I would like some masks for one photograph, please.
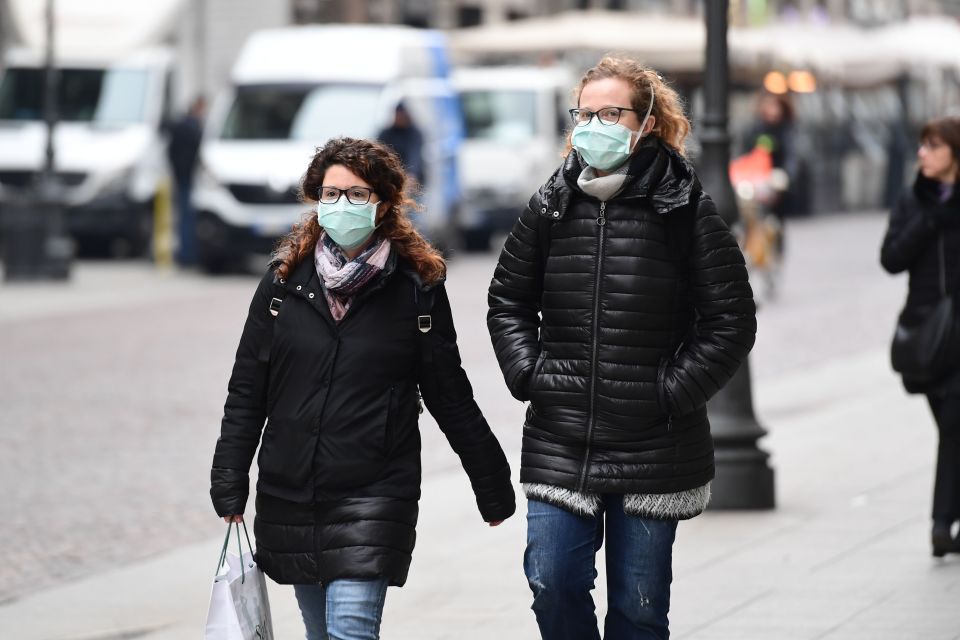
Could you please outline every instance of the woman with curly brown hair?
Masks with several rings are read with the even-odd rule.
[[[565,161],[532,198],[508,237],[490,286],[488,325],[507,387],[518,400],[529,401],[523,432],[521,478],[527,499],[527,545],[524,563],[540,633],[545,640],[600,640],[591,592],[596,576],[596,553],[605,542],[608,607],[603,629],[606,640],[667,639],[673,547],[678,521],[698,516],[707,506],[715,461],[705,403],[730,379],[753,345],[756,327],[754,302],[741,252],[682,152],[689,127],[678,96],[654,71],[627,57],[606,57],[584,75],[575,92],[570,149]]]
[[[302,182],[302,199],[317,206],[280,244],[273,263],[254,294],[236,356],[213,463],[211,493],[216,511],[229,522],[241,522],[248,494],[248,470],[260,442],[255,525],[257,565],[277,583],[293,584],[309,639],[359,640],[377,638],[387,585],[404,585],[414,544],[420,489],[420,397],[438,423],[469,475],[482,518],[493,527],[515,512],[508,461],[473,398],[471,386],[461,366],[449,302],[444,287],[445,265],[441,256],[416,231],[407,216],[406,177],[397,154],[375,142],[341,137],[317,150]]]

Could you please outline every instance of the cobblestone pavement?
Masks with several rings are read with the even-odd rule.
[[[216,536],[222,530],[207,500],[209,461],[218,430],[226,382],[255,277],[205,278],[191,274],[166,274],[132,263],[79,263],[71,285],[0,285],[0,482],[2,486],[0,536],[8,551],[0,568],[0,602],[67,580]],[[904,285],[883,275],[876,261],[885,221],[880,214],[857,214],[791,222],[788,229],[788,258],[779,299],[762,307],[757,347],[752,358],[754,378],[769,377],[873,348],[888,339]],[[453,260],[449,282],[464,360],[480,403],[505,446],[515,453],[519,446],[518,405],[505,393],[485,329],[485,292],[496,256],[492,254]],[[424,471],[428,476],[459,465],[430,421],[424,425]]]

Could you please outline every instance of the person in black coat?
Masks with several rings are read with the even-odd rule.
[[[933,120],[923,127],[918,155],[919,171],[912,191],[904,193],[892,213],[881,251],[881,265],[892,274],[908,271],[909,275],[908,296],[899,321],[905,326],[919,325],[945,293],[956,296],[960,290],[960,189],[956,186],[960,173],[960,117]],[[925,393],[938,427],[939,439],[933,502],[932,548],[934,556],[940,557],[949,552],[960,552],[960,533],[954,535],[951,530],[960,519],[960,358],[935,382],[916,380],[904,375],[904,385],[911,393]]]
[[[275,582],[293,584],[310,640],[331,637],[354,640],[378,637],[386,586],[405,584],[414,545],[421,477],[418,420],[422,400],[443,431],[470,478],[482,519],[494,526],[516,510],[507,459],[477,405],[460,360],[449,302],[444,288],[445,266],[442,256],[417,233],[406,214],[406,177],[397,154],[375,142],[339,137],[318,150],[302,182],[302,199],[318,208],[281,241],[276,258],[256,289],[237,352],[211,472],[211,494],[216,512],[230,522],[241,522],[248,495],[248,472],[259,442],[255,529],[257,563]]]
[[[408,174],[416,180],[417,186],[422,188],[426,181],[426,168],[423,156],[423,136],[419,129],[414,122],[405,104],[401,102],[395,106],[393,122],[378,133],[377,137],[379,141],[392,148],[400,157]]]
[[[521,478],[528,500],[528,541],[524,564],[541,635],[546,640],[600,640],[592,597],[596,550],[606,541],[608,609],[604,630],[607,638],[667,638],[673,542],[678,521],[696,516],[707,507],[714,470],[713,448],[705,404],[732,376],[755,343],[755,307],[742,253],[682,152],[689,127],[677,94],[652,70],[629,58],[607,57],[585,74],[577,88],[570,149],[564,163],[530,200],[505,243],[489,289],[488,329],[507,385],[514,398],[529,402],[523,432]]]
[[[174,180],[177,215],[178,240],[177,261],[182,266],[192,266],[196,261],[196,215],[191,202],[193,182],[203,131],[203,119],[206,109],[206,103],[204,97],[197,97],[191,104],[188,112],[172,126],[167,150]]]

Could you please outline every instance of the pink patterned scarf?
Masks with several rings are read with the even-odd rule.
[[[334,320],[339,323],[348,311],[356,295],[382,272],[390,254],[391,244],[386,238],[379,238],[372,243],[355,258],[351,260],[346,257],[340,247],[324,232],[315,249],[315,264],[317,272],[323,282],[326,299]]]

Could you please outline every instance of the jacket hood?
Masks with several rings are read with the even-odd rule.
[[[693,192],[699,190],[699,182],[691,164],[674,149],[657,138],[653,138],[651,143],[641,146],[629,159],[628,179],[622,190],[614,199],[629,198],[648,198],[657,214],[664,215],[691,202]],[[558,220],[564,217],[573,193],[583,193],[576,182],[585,167],[576,149],[572,149],[563,163],[532,197],[528,205],[534,211],[547,218]]]

